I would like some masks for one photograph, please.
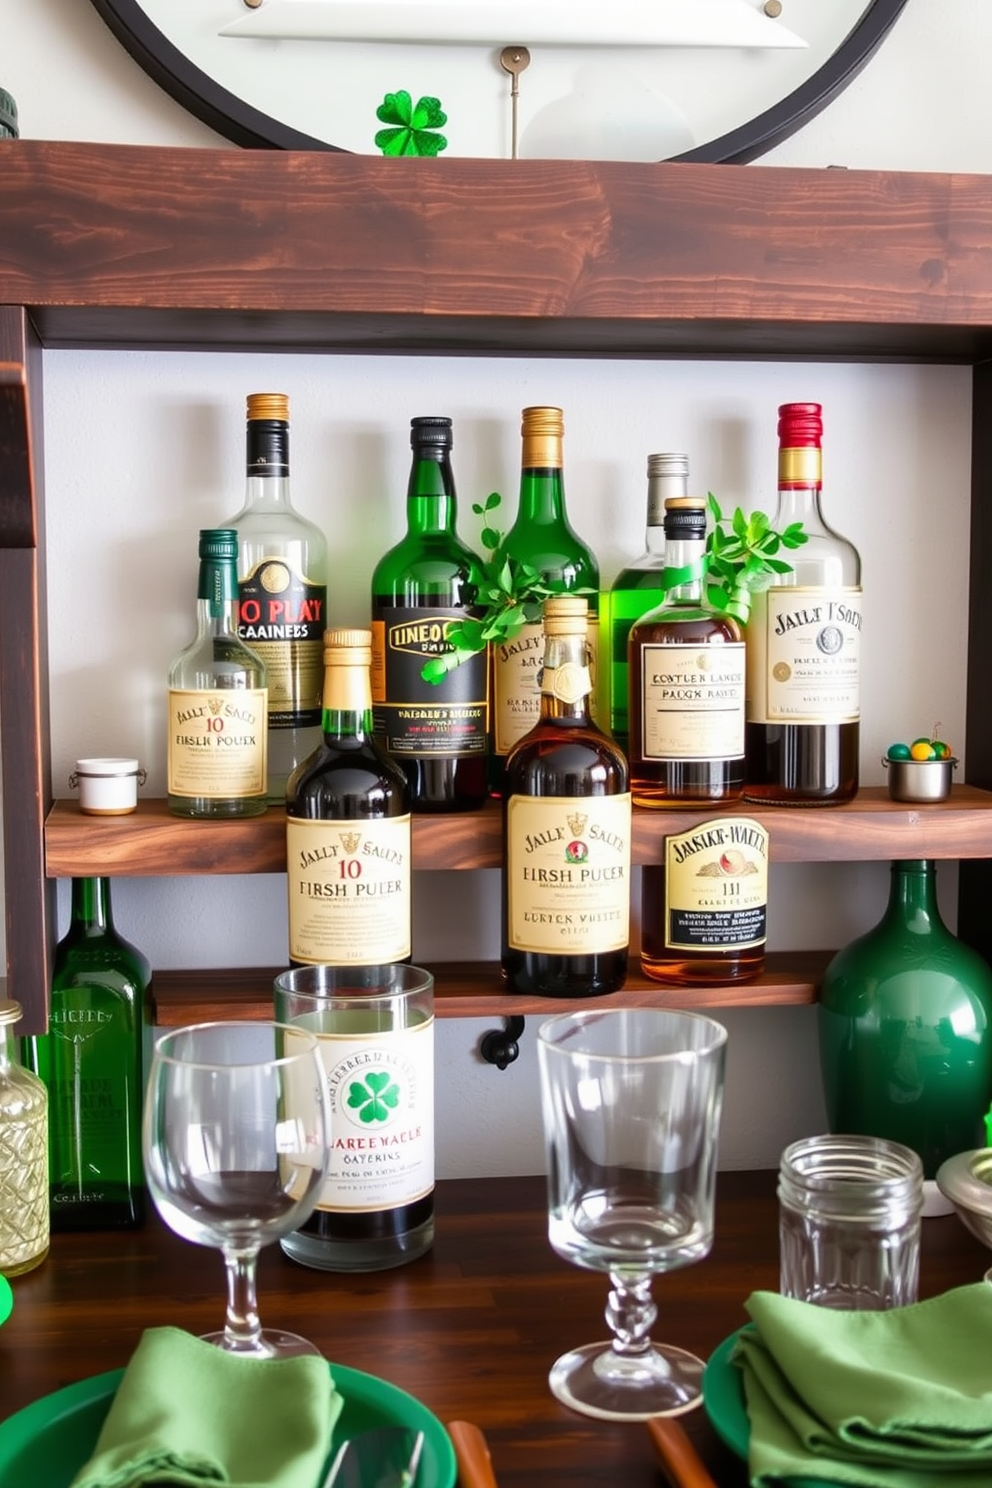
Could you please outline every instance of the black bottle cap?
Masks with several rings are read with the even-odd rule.
[[[411,447],[415,448],[429,446],[450,449],[453,443],[451,418],[443,417],[424,416],[411,419]]]
[[[0,138],[18,138],[19,134],[17,109],[15,101],[11,94],[0,88]]]
[[[706,536],[707,515],[705,498],[688,498],[669,498],[665,503],[664,530],[666,537],[689,539],[700,539]]]

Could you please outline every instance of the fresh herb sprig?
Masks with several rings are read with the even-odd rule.
[[[476,603],[483,608],[480,616],[454,622],[448,627],[447,638],[454,649],[429,660],[420,671],[424,680],[437,684],[448,674],[472,656],[483,650],[489,642],[512,640],[526,624],[540,622],[544,602],[555,590],[544,581],[540,571],[513,556],[499,554],[504,535],[489,522],[489,515],[501,505],[501,495],[492,491],[483,503],[472,503],[472,511],[483,519],[480,541],[488,556],[482,563],[482,578]]]
[[[791,572],[793,565],[775,556],[783,549],[794,550],[809,541],[800,521],[791,523],[779,533],[774,530],[767,515],[759,510],[746,516],[739,507],[727,519],[712,493],[708,493],[708,503],[714,521],[707,539],[705,583],[708,601],[717,609],[746,624],[750,614],[752,591],[765,586],[773,576]]]

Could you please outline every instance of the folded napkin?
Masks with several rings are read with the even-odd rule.
[[[992,1483],[992,1285],[983,1281],[910,1306],[884,1311],[844,1311],[829,1309],[766,1292],[754,1292],[745,1305],[756,1327],[741,1334],[733,1357],[742,1370],[750,1423],[749,1470],[753,1488],[807,1481],[867,1488],[934,1488],[935,1479],[947,1476],[949,1488],[989,1488]]]
[[[344,1403],[335,1390],[326,1361],[316,1356],[261,1360],[239,1357],[175,1328],[163,1327],[145,1331],[126,1369],[90,1459],[73,1480],[71,1488],[137,1488],[141,1485],[166,1484],[194,1488],[217,1484],[241,1488],[314,1488],[330,1446],[331,1431]]]

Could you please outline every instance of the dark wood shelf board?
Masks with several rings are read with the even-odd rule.
[[[285,871],[285,818],[281,808],[271,807],[264,816],[243,821],[193,822],[171,816],[163,799],[142,799],[133,815],[106,817],[84,815],[74,800],[56,801],[46,822],[46,872],[51,879],[98,873],[113,876],[280,873]],[[757,817],[769,830],[772,860],[795,862],[877,860],[897,858],[992,858],[992,793],[962,784],[954,787],[946,803],[910,806],[890,801],[885,787],[866,787],[852,803],[837,807],[816,809],[735,807],[720,813]],[[423,870],[497,868],[502,860],[500,804],[491,802],[478,812],[413,818],[414,868]],[[634,821],[633,859],[636,864],[660,862],[664,836],[704,823],[717,813],[636,810]]]
[[[807,1005],[816,1001],[818,984],[831,953],[816,951],[770,953],[763,976],[747,984],[692,988],[661,985],[644,977],[636,961],[631,962],[628,984],[619,992],[599,999],[552,999],[517,995],[503,991],[497,963],[437,963],[430,967],[435,977],[435,1013],[438,1018],[545,1016],[593,1005],[671,1007],[675,1008]],[[260,1020],[273,1017],[273,980],[284,967],[156,972],[153,979],[154,1019],[159,1026],[179,1026],[192,1022],[241,1018]]]
[[[2,144],[0,302],[27,305],[46,346],[248,347],[610,355],[684,355],[982,360],[992,348],[986,244],[992,239],[992,204],[985,176],[658,163],[388,159],[323,152],[216,150],[19,140]]]

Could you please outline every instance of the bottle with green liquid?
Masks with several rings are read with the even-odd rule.
[[[143,1086],[143,1040],[149,1017],[150,963],[143,953],[117,933],[113,920],[109,878],[74,878],[71,889],[71,918],[68,931],[55,950],[48,1033],[23,1039],[23,1062],[43,1080],[49,1096],[49,1199],[52,1231],[70,1231],[132,1228],[143,1222],[145,1201],[141,1145]]]

